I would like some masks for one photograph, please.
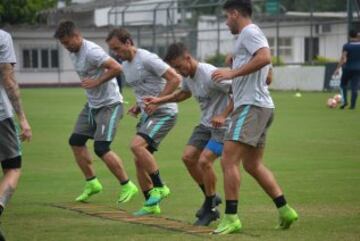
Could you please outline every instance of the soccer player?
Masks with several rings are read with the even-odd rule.
[[[213,162],[221,155],[223,147],[223,138],[230,119],[226,117],[232,111],[227,109],[226,110],[229,90],[231,85],[231,81],[216,83],[212,80],[211,75],[217,68],[209,64],[199,62],[193,58],[184,44],[180,43],[174,43],[168,48],[165,60],[184,77],[181,90],[177,91],[170,95],[161,97],[148,97],[144,99],[147,104],[153,104],[157,105],[170,102],[180,102],[190,98],[192,94],[199,104],[202,113],[200,123],[195,127],[191,136],[184,150],[182,159],[190,174],[203,191],[205,196],[205,200],[201,209],[196,213],[198,218],[194,225],[208,225],[219,217],[219,213],[216,208],[221,202],[220,197],[216,195],[216,175],[213,166]]]
[[[169,188],[165,185],[160,176],[159,168],[153,154],[157,150],[159,145],[162,140],[174,126],[176,121],[178,109],[176,103],[170,103],[158,106],[154,105],[145,106],[142,99],[146,96],[164,96],[172,93],[178,86],[181,80],[180,76],[175,71],[155,54],[143,49],[135,47],[130,33],[125,28],[118,28],[111,31],[106,40],[110,49],[118,55],[124,61],[123,65],[125,76],[125,81],[133,88],[136,99],[136,104],[129,109],[128,113],[136,117],[141,112],[141,116],[137,128],[137,132],[131,143],[131,149],[133,153],[137,171],[138,180],[145,198],[145,204],[141,209],[134,213],[135,217],[150,214],[156,214],[160,213],[159,202],[170,194]]]
[[[115,135],[117,125],[122,116],[123,108],[122,103],[123,99],[120,93],[115,77],[122,71],[121,66],[100,47],[94,43],[83,38],[79,30],[72,21],[65,21],[60,23],[54,35],[69,52],[76,71],[81,79],[81,85],[86,91],[88,101],[79,115],[73,132],[70,137],[69,142],[78,165],[85,176],[86,184],[83,193],[75,199],[78,201],[85,202],[93,195],[104,189],[96,176],[95,171],[92,165],[91,156],[86,146],[87,139],[94,139],[94,150],[97,156],[103,160],[109,169],[118,180],[122,186],[118,200],[119,203],[124,203],[129,201],[133,196],[137,194],[138,190],[134,183],[130,181],[123,165],[122,161],[115,152],[110,149],[111,143]]]
[[[20,95],[19,87],[15,79],[14,72],[14,64],[16,63],[16,59],[12,39],[10,34],[0,29],[0,134],[0,160],[4,175],[0,183],[0,217],[13,194],[17,186],[21,173],[22,156],[21,152],[20,141],[30,141],[32,134],[31,128],[29,124],[22,106]],[[21,128],[21,133],[18,133],[15,124],[13,112],[16,114]],[[5,240],[1,233],[0,234],[0,240]]]
[[[234,108],[232,113],[230,126],[225,136],[224,149],[221,163],[224,176],[224,185],[226,202],[225,215],[213,234],[226,234],[240,231],[242,226],[237,213],[240,178],[239,166],[241,162],[244,168],[259,184],[263,189],[273,200],[278,209],[280,222],[278,228],[283,229],[289,228],[292,223],[298,219],[297,213],[288,205],[281,189],[270,170],[263,163],[263,158],[266,133],[273,119],[274,105],[267,88],[266,80],[271,59],[270,51],[266,37],[257,25],[253,24],[251,19],[252,11],[251,0],[228,0],[223,6],[226,17],[226,22],[232,34],[239,34],[235,46],[233,54],[234,58],[232,69],[219,69],[212,74],[213,80],[218,82],[227,79],[233,79],[232,85]]]

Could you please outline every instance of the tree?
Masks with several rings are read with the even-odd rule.
[[[15,24],[28,23],[33,24],[37,22],[37,12],[45,9],[50,8],[55,6],[58,0],[0,0],[0,25],[9,24]]]

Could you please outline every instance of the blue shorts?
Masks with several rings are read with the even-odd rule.
[[[193,132],[191,136],[188,141],[187,145],[190,145],[202,150],[206,148],[211,151],[218,156],[221,156],[223,146],[222,146],[226,128],[216,128],[208,127],[204,125],[200,124],[194,128]]]
[[[209,150],[215,154],[215,155],[220,156],[222,155],[223,148],[223,144],[224,143],[213,140],[209,140],[209,141],[206,146],[205,148]]]

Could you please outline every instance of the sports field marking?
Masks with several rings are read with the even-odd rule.
[[[103,219],[125,222],[125,223],[140,224],[158,228],[163,229],[169,231],[180,232],[189,234],[194,235],[209,235],[213,229],[209,227],[203,227],[195,226],[191,224],[184,222],[180,220],[173,219],[160,216],[151,216],[135,217],[125,211],[126,210],[106,206],[94,204],[86,203],[62,203],[58,204],[50,204],[54,207],[76,212],[82,214]]]

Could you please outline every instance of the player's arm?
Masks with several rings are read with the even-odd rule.
[[[218,128],[222,126],[225,122],[226,118],[232,113],[234,106],[233,100],[230,96],[229,99],[228,103],[226,107],[222,113],[218,115],[213,117],[211,121],[213,126],[213,127]]]
[[[169,95],[171,95],[178,87],[181,81],[181,77],[178,75],[174,69],[170,67],[166,71],[161,77],[165,79],[166,81],[166,83],[164,89],[159,93],[158,97],[163,97]],[[147,103],[146,106],[145,110],[149,115],[153,113],[156,110],[157,106],[156,104],[152,103]]]
[[[347,57],[347,52],[345,51],[343,51],[341,57],[337,66],[334,72],[334,75],[338,75],[340,68],[346,63]]]
[[[105,70],[102,75],[98,78],[94,80],[92,79],[83,79],[81,85],[83,88],[87,88],[88,89],[96,87],[113,78],[114,78],[119,75],[122,71],[122,67],[117,61],[112,58],[109,58],[105,61],[104,61],[100,67],[105,69]]]
[[[168,68],[164,74],[161,76],[166,80],[166,84],[163,90],[158,96],[159,97],[165,96],[173,93],[178,87],[181,81],[181,78],[176,72],[173,68]]]
[[[189,99],[192,95],[190,91],[180,90],[178,90],[169,95],[158,97],[151,96],[145,97],[144,96],[143,100],[146,105],[154,104],[155,105],[163,104],[171,102],[181,102],[187,99]]]
[[[239,68],[237,69],[219,69],[215,71],[212,75],[212,77],[214,81],[221,81],[227,79],[232,79],[241,76],[247,75],[259,70],[265,66],[271,63],[271,55],[270,50],[267,46],[262,48],[258,49],[254,54],[250,61]]]
[[[3,77],[3,82],[5,90],[14,110],[18,118],[20,124],[21,130],[21,134],[20,136],[22,141],[26,140],[28,141],[30,140],[32,135],[31,128],[28,122],[24,111],[22,106],[19,87],[15,79],[14,70],[14,68],[12,64],[8,63],[0,63],[0,70],[1,74]]]

